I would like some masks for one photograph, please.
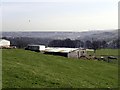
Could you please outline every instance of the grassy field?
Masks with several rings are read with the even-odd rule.
[[[99,49],[97,50],[96,51],[96,55],[98,56],[102,55],[105,56],[103,55],[107,56],[111,56],[109,55],[114,56],[118,56],[118,52],[120,52],[120,49]],[[93,52],[88,52],[93,55],[95,53]]]
[[[107,63],[108,61],[108,56],[115,56],[113,57],[119,58],[120,56],[119,57],[118,52],[120,52],[120,49],[99,49],[95,51],[97,52],[96,53],[95,55],[93,51],[92,52],[88,52],[88,54],[93,56],[94,55],[98,58],[101,58],[99,57],[103,56]],[[109,62],[112,63],[118,63],[118,59],[117,60],[113,59],[109,59]]]
[[[87,60],[69,59],[64,57],[48,55],[43,54],[36,52],[28,51],[20,49],[4,49],[3,51],[2,58],[3,62],[2,60],[3,73],[2,71],[3,77],[3,88],[116,88],[118,85],[118,66],[117,64],[109,63],[103,61]]]

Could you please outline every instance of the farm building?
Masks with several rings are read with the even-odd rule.
[[[10,47],[10,41],[9,40],[1,39],[0,40],[0,47]]]
[[[86,50],[78,48],[57,48],[47,47],[49,48],[45,48],[44,53],[47,54],[57,55],[64,56],[70,58],[80,58],[82,56],[86,56],[87,52],[86,54]]]
[[[86,49],[86,51],[90,51],[93,52],[95,50],[91,49]]]
[[[43,45],[29,45],[24,49],[34,51],[41,51],[45,50],[45,46]]]

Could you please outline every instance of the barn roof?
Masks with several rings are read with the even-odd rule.
[[[5,39],[4,39],[0,39],[0,41],[10,41]]]
[[[47,47],[46,49],[45,47],[45,52],[54,52],[67,53],[80,49],[78,48],[57,48],[53,47],[55,48],[51,47]]]
[[[27,46],[46,46],[44,45],[38,45],[30,44]]]

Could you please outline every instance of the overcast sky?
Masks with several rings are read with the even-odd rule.
[[[102,30],[117,29],[118,27],[118,1],[120,0],[2,0],[1,4],[2,10],[2,30],[5,31],[77,31],[96,30]]]

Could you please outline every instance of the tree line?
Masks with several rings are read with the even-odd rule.
[[[62,47],[73,48],[77,48],[81,47],[90,49],[94,49],[107,48],[120,48],[120,39],[110,40],[112,41],[108,42],[104,40],[90,40],[92,41],[88,40],[86,41],[76,40],[72,40],[68,38],[63,40],[58,40],[60,39],[54,40],[47,38],[37,38],[21,37],[3,37],[1,38],[6,39],[10,41],[11,41],[11,45],[15,46],[19,48],[24,48],[29,44],[40,44],[51,47]]]
[[[64,40],[54,40],[50,42],[48,46],[53,47],[62,47],[77,48],[81,47],[86,48],[93,49],[108,48],[120,48],[119,44],[120,46],[120,40],[118,39],[119,40],[114,40],[110,43],[109,43],[104,40],[90,40],[92,41],[88,40],[86,41],[76,40],[66,39]]]
[[[2,37],[2,38],[10,41],[11,45],[12,46],[16,46],[18,48],[24,48],[29,44],[37,44],[35,45],[39,44],[43,45],[48,46],[49,42],[53,40],[49,39],[50,38],[38,38],[24,37]]]

